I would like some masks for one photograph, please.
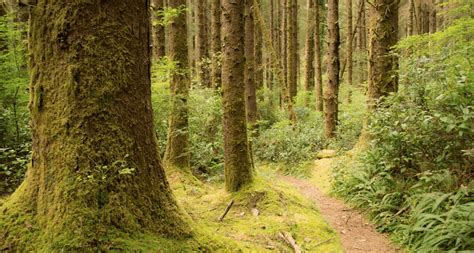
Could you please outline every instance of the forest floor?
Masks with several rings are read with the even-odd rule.
[[[345,252],[402,252],[402,250],[391,243],[387,236],[376,231],[375,226],[362,214],[358,211],[348,206],[341,200],[335,198],[329,195],[331,172],[331,168],[337,158],[325,158],[323,159],[315,160],[314,165],[311,171],[311,177],[308,179],[300,179],[289,176],[281,176],[282,179],[294,186],[307,198],[314,202],[320,211],[322,216],[329,224],[334,229],[339,233],[340,240]]]

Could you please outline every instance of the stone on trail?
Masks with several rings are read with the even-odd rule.
[[[331,150],[325,149],[318,152],[317,157],[319,159],[327,158],[331,158],[336,156],[336,152],[335,150]]]

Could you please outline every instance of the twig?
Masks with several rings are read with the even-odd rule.
[[[281,232],[278,234],[280,238],[281,238],[292,247],[295,253],[301,253],[301,249],[300,248],[296,243],[296,242],[290,233],[286,232]]]
[[[218,220],[220,222],[222,222],[224,218],[227,214],[234,203],[234,202],[233,198],[226,207],[223,213]]]
[[[334,237],[327,239],[316,244],[313,248],[319,247],[320,246],[334,239]]]

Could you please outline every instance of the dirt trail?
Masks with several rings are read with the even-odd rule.
[[[356,210],[350,208],[342,201],[329,196],[325,193],[329,184],[329,173],[331,164],[335,158],[327,158],[315,161],[315,166],[312,172],[314,180],[297,179],[289,176],[282,176],[282,178],[298,188],[303,195],[315,202],[321,213],[328,223],[339,233],[342,244],[346,252],[403,252],[392,244],[386,235],[377,232],[372,224]]]

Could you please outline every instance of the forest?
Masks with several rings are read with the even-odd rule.
[[[457,252],[474,252],[474,0],[66,0],[0,0],[0,252]]]

